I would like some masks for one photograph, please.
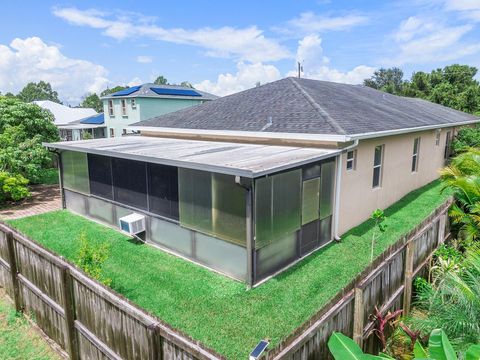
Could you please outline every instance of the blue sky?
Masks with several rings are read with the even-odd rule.
[[[426,71],[453,63],[463,63],[480,67],[480,0],[336,1],[321,0],[273,1],[168,1],[142,2],[138,1],[5,2],[0,13],[0,92],[18,92],[28,81],[49,80],[65,102],[76,104],[85,93],[101,91],[108,86],[149,82],[161,73],[171,82],[189,81],[202,90],[224,95],[254,86],[257,81],[264,83],[294,74],[297,59],[304,64],[304,77],[340,82],[359,83],[379,67],[400,66],[408,77],[415,70]]]

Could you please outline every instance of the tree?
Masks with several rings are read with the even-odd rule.
[[[180,86],[186,87],[194,89],[194,87],[190,82],[186,81],[182,81],[180,84]]]
[[[116,86],[112,88],[108,88],[101,92],[100,97],[101,97],[117,92],[128,88],[128,86]]]
[[[58,93],[52,89],[50,83],[42,81],[36,83],[32,82],[28,83],[17,95],[17,98],[23,101],[28,103],[33,101],[42,100],[49,100],[57,103],[61,103],[58,97]]]
[[[399,68],[394,67],[389,69],[382,68],[374,72],[374,73],[370,79],[364,79],[364,85],[380,90],[394,94],[399,94],[402,92],[403,80],[403,71]]]
[[[6,172],[12,176],[21,175],[27,179],[32,183],[37,183],[41,178],[41,169],[50,167],[52,163],[52,158],[50,153],[42,144],[42,142],[51,142],[59,140],[57,129],[53,122],[53,116],[49,111],[45,110],[34,104],[25,103],[17,99],[12,98],[0,97],[0,171]]]
[[[85,108],[92,108],[96,111],[100,113],[101,112],[103,112],[103,103],[100,98],[97,94],[93,93],[94,94],[89,94],[84,97],[80,105],[80,107]]]
[[[168,80],[163,76],[161,75],[159,76],[155,79],[154,84],[161,85],[166,85],[168,84]]]

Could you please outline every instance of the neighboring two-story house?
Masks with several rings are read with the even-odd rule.
[[[151,83],[135,86],[102,97],[104,107],[105,123],[107,130],[107,137],[118,137],[126,134],[131,131],[127,129],[130,124],[195,105],[201,104],[207,101],[215,99],[216,96],[202,91],[186,87],[170,85],[159,85]]]

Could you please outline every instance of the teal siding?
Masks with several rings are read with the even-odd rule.
[[[108,109],[108,100],[103,100],[105,119],[105,124],[107,127],[107,136],[110,137],[110,129],[114,129],[115,136],[121,136],[124,128],[131,124],[157,116],[182,109],[190,106],[197,105],[203,102],[202,100],[180,99],[148,98],[139,98],[135,98],[136,104],[136,108],[132,108],[131,103],[131,98],[127,98],[127,111],[125,116],[122,115],[121,102],[121,98],[112,99],[114,107],[114,115],[110,117]]]

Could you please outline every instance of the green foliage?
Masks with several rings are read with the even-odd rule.
[[[466,151],[470,148],[480,148],[480,125],[478,124],[473,127],[463,127],[459,130],[452,143],[452,146],[455,153],[458,153]]]
[[[168,84],[168,80],[163,76],[161,75],[159,76],[155,79],[154,84],[161,85],[166,85]]]
[[[378,236],[386,231],[387,225],[383,222],[387,219],[382,209],[376,209],[376,210],[372,212],[371,217],[375,224],[373,234],[372,232],[371,250],[371,254],[370,261],[373,261],[374,255],[374,249],[375,241],[377,237]]]
[[[42,184],[49,185],[58,184],[59,182],[59,175],[58,168],[54,167],[56,168],[42,168],[39,173],[39,175],[38,184]]]
[[[112,279],[112,288],[175,328],[184,332],[230,359],[245,359],[261,338],[270,337],[272,348],[317,312],[369,265],[370,244],[374,223],[370,220],[344,234],[341,242],[328,245],[259,287],[246,291],[244,285],[147,245],[142,245],[129,241],[128,237],[114,230],[66,211],[58,211],[7,222],[28,236],[38,241],[46,247],[70,260],[78,259],[79,235],[84,231],[92,244],[110,243],[110,254],[103,267],[104,276]],[[409,194],[384,212],[388,219],[388,231],[378,238],[374,252],[378,255],[417,226],[450,196],[448,192],[440,194],[440,183],[435,182]]]
[[[58,97],[58,93],[52,89],[51,84],[47,82],[41,81],[37,83],[32,82],[28,83],[17,95],[17,98],[22,101],[28,103],[39,100],[49,100],[57,103],[61,103]]]
[[[93,278],[103,283],[108,286],[111,282],[111,279],[103,277],[103,267],[105,262],[109,256],[109,244],[105,242],[101,244],[91,244],[84,231],[79,237],[80,246],[76,263],[83,271]]]
[[[112,88],[108,88],[101,92],[100,97],[102,97],[116,92],[119,91],[123,90],[128,88],[128,86],[116,86]]]
[[[80,107],[85,108],[93,108],[96,112],[100,113],[103,112],[103,103],[100,98],[97,94],[93,93],[94,94],[89,94],[84,97],[80,105]]]
[[[414,72],[409,80],[404,80],[402,70],[395,68],[377,70],[370,79],[364,79],[364,85],[393,94],[405,96],[422,98],[439,104],[470,113],[480,113],[480,84],[474,78],[477,72],[477,68],[466,65],[453,64],[440,69],[433,70],[429,73],[423,72]]]
[[[28,183],[27,179],[20,175],[12,175],[8,172],[0,171],[0,203],[6,200],[12,200],[17,201],[22,199],[30,195],[27,187]]]
[[[87,131],[82,131],[82,139],[84,140],[88,140],[93,139],[93,137],[91,133]]]
[[[424,349],[418,341],[415,344],[413,350],[414,360],[430,359],[439,360],[458,360],[457,355],[445,332],[441,329],[433,329],[429,337],[428,350]],[[330,337],[328,343],[328,347],[335,360],[345,360],[394,359],[388,355],[382,353],[378,356],[364,354],[358,345],[350,338],[338,332],[334,332]],[[467,351],[465,359],[478,360],[479,349],[479,345],[471,345]]]

